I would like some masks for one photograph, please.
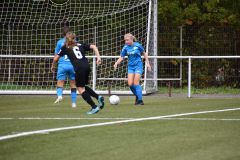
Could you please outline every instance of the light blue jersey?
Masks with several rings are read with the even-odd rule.
[[[139,43],[138,42],[134,42],[132,46],[130,46],[126,44],[124,46],[121,52],[121,57],[129,56],[128,57],[128,66],[133,66],[138,64],[143,62],[142,61],[141,56],[144,51],[144,50],[143,46]]]
[[[68,75],[70,80],[75,80],[75,72],[73,67],[67,55],[64,56],[60,57],[60,58],[58,62],[57,81],[58,80],[66,80],[66,76]],[[65,42],[65,38],[61,38],[63,39],[58,40],[57,45],[55,49],[55,54],[58,54]]]
[[[142,74],[143,72],[143,65],[142,61],[141,56],[144,51],[144,50],[143,46],[139,43],[138,42],[134,42],[132,46],[127,45],[125,44],[123,48],[121,53],[121,57],[129,56],[128,57],[128,74]]]
[[[65,38],[60,38],[62,39],[58,40],[57,45],[55,49],[55,54],[59,54],[58,53],[61,49],[65,42]],[[72,65],[70,61],[71,60],[69,60],[67,55],[66,55],[62,57],[61,56],[58,62],[58,64],[61,64]]]

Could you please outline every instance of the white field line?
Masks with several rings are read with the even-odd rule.
[[[199,121],[240,121],[240,119],[235,119],[229,118],[230,119],[223,118],[225,119],[219,118],[221,119],[217,118],[161,118],[164,120],[184,120]]]
[[[137,118],[84,118],[74,117],[76,118],[72,117],[65,117],[67,118],[63,117],[27,117],[13,118],[7,117],[5,118],[0,118],[0,120],[122,120],[135,119]]]
[[[104,126],[116,124],[133,122],[137,122],[151,120],[156,120],[166,118],[171,118],[184,116],[200,114],[213,113],[220,112],[233,111],[240,110],[240,108],[233,108],[229,109],[216,110],[206,111],[194,112],[186,113],[176,114],[161,116],[152,117],[142,118],[132,119],[116,121],[111,122],[107,122],[91,124],[74,126],[58,128],[47,129],[43,130],[31,131],[14,134],[10,135],[2,136],[1,135],[0,140],[3,140],[15,138],[19,137],[32,135],[35,134],[45,134],[47,133],[60,131],[76,129],[93,127],[100,126]]]
[[[22,117],[18,118],[0,118],[0,120],[122,120],[139,119],[137,118],[80,118],[62,117]],[[160,118],[163,120],[186,120],[203,121],[240,121],[240,117],[239,119],[235,118],[234,119],[232,118]]]

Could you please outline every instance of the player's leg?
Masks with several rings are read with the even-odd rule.
[[[83,99],[91,106],[91,110],[88,112],[86,113],[89,114],[94,114],[98,112],[99,112],[100,109],[95,104],[90,95],[85,89],[85,85],[89,84],[88,83],[89,72],[89,68],[82,67],[81,70],[77,70],[76,73],[75,77],[76,83],[77,88],[79,93],[81,94]]]
[[[61,102],[63,98],[62,99],[63,92],[64,80],[58,80],[57,83],[57,89],[56,90],[57,94],[57,98],[54,103],[56,104],[57,103]]]
[[[98,107],[99,105],[100,109],[103,109],[104,107],[104,97],[98,94],[88,86],[86,84],[85,89],[90,95],[91,96],[97,99],[99,104]]]
[[[134,68],[129,66],[128,69],[128,85],[133,94],[136,96],[135,101],[135,105],[137,102],[138,98],[136,93],[136,89],[134,85]]]
[[[139,73],[135,74],[134,79],[134,85],[136,89],[136,93],[138,98],[136,105],[144,105],[142,98],[142,88],[139,83],[141,76],[141,74],[137,74]]]
[[[134,85],[133,81],[134,83],[134,74],[132,73],[128,73],[128,85],[130,89],[133,93],[135,96],[136,94],[135,89],[133,83]]]
[[[94,109],[97,107],[89,94],[85,89],[85,87],[77,87],[78,91],[82,96],[83,99]]]
[[[97,99],[98,99],[99,95],[88,86],[86,84],[85,89],[92,97],[93,97]]]
[[[141,76],[143,71],[143,67],[141,62],[140,64],[136,65],[135,69],[134,73],[135,71],[134,78],[134,83],[133,81],[136,91],[136,92],[138,99],[136,105],[144,105],[142,98],[142,86],[141,88],[139,81],[140,83]]]
[[[75,80],[75,73],[74,69],[72,65],[70,65],[69,68],[68,73],[70,81],[71,95],[72,107],[75,108],[76,106],[77,92]]]
[[[71,93],[71,97],[72,107],[75,108],[76,106],[77,92],[76,85],[75,84],[75,80],[70,80]]]
[[[57,78],[57,91],[56,89],[57,94],[57,98],[54,103],[58,103],[62,101],[63,89],[64,83],[66,78],[66,74],[64,70],[64,66],[62,65],[58,65]]]
[[[85,90],[91,95],[89,96],[95,97],[98,101],[98,107],[101,109],[105,108],[104,107],[104,103],[105,105],[104,101],[104,97],[99,95],[93,90],[88,86],[87,85],[89,82],[90,68],[90,67],[86,70],[85,83]]]

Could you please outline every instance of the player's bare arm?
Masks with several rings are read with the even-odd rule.
[[[59,55],[55,55],[53,59],[52,66],[51,67],[51,71],[54,72],[55,72],[55,65],[58,61],[60,57]]]
[[[118,65],[123,61],[123,57],[119,57],[119,59],[115,62],[114,66],[114,70],[116,70]]]
[[[96,45],[90,45],[90,47],[94,52],[97,57],[97,62],[96,62],[98,65],[101,64],[101,60],[98,48],[97,49]]]
[[[147,64],[148,71],[149,71],[153,70],[151,69],[151,65],[150,65],[148,57],[148,53],[145,52],[143,53],[144,57],[146,66]]]

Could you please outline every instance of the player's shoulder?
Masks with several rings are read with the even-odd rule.
[[[65,38],[62,38],[58,40],[57,43],[61,43],[61,42],[65,41]]]
[[[76,42],[76,46],[80,48],[84,48],[85,46],[85,44],[83,43],[78,42],[77,44]]]
[[[67,48],[66,45],[62,45],[60,49],[60,51],[65,52]]]
[[[78,47],[83,49],[87,51],[90,51],[91,49],[91,44],[83,43],[79,43],[78,41],[77,45]]]
[[[65,38],[62,38],[57,41],[57,45],[62,46],[63,46],[65,42]]]
[[[138,42],[134,42],[134,46],[143,46]]]
[[[129,45],[125,44],[122,49],[123,50],[128,48],[128,46]]]

